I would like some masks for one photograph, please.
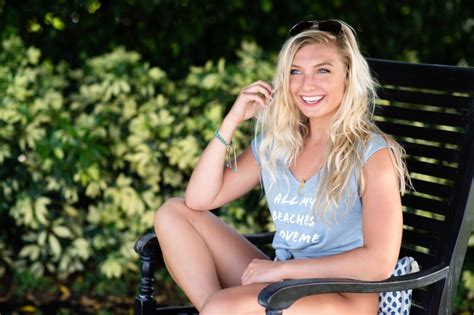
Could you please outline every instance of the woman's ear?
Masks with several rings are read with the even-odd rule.
[[[350,71],[350,67],[348,63],[346,63],[346,68],[345,83],[345,88],[347,88],[349,84]]]

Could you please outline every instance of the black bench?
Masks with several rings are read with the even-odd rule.
[[[259,303],[267,309],[267,314],[281,314],[281,310],[290,306],[297,298],[312,294],[335,292],[382,292],[413,288],[412,314],[451,314],[458,283],[474,220],[474,68],[466,68],[368,59],[372,72],[381,85],[375,115],[375,119],[382,130],[394,136],[405,148],[407,155],[407,163],[415,190],[408,193],[403,197],[404,213],[404,231],[400,256],[413,256],[420,265],[421,271],[405,276],[395,277],[379,282],[367,282],[344,279],[317,279],[289,280],[269,285],[259,294]],[[156,263],[160,258],[160,250],[155,234],[147,234],[137,241],[135,249],[141,257],[141,281],[138,295],[135,301],[135,314],[190,314],[197,313],[193,307],[157,308],[153,295],[153,275]],[[247,235],[250,240],[259,245],[271,242],[274,233]]]

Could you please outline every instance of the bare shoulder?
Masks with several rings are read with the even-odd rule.
[[[377,170],[381,171],[385,169],[390,170],[394,170],[394,158],[390,148],[389,147],[385,147],[378,150],[369,157],[364,167],[365,170],[373,171],[377,171]]]
[[[388,147],[379,149],[378,151],[371,155],[364,167],[362,173],[363,190],[364,196],[367,190],[374,192],[390,191],[394,191],[398,193],[398,181],[395,162],[391,151]]]

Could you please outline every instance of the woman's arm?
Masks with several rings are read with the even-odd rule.
[[[363,171],[365,189],[362,196],[363,210],[363,234],[364,242],[363,246],[341,254],[321,258],[293,260],[278,262],[255,261],[250,264],[242,279],[244,285],[256,282],[272,282],[285,279],[320,278],[347,278],[363,280],[381,280],[390,277],[397,260],[401,243],[402,231],[402,214],[398,180],[392,163],[389,149],[381,149],[370,157]]]
[[[185,193],[185,202],[188,207],[197,210],[212,210],[241,196],[257,185],[259,181],[259,167],[249,148],[240,155],[237,161],[238,167],[238,171],[234,172],[230,169],[224,167],[226,147],[219,139],[214,138],[208,145],[202,154],[192,174]],[[218,131],[222,138],[229,142],[232,138],[234,132],[242,122],[253,117],[258,106],[266,106],[267,102],[270,97],[272,88],[270,84],[262,81],[257,81],[242,90],[234,104],[224,120]]]

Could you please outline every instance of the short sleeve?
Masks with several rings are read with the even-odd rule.
[[[375,153],[381,149],[390,147],[386,141],[382,136],[383,135],[376,134],[372,134],[369,140],[367,147],[365,151],[364,160],[364,164],[366,164],[369,158]]]
[[[258,153],[260,144],[262,139],[262,136],[260,135],[256,137],[251,141],[251,150],[258,164],[260,164],[260,160],[259,155]]]

